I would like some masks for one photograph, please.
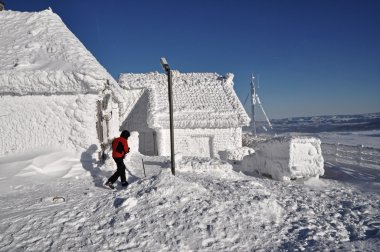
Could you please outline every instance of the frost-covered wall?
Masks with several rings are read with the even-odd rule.
[[[156,139],[155,135],[155,131],[148,126],[147,121],[148,112],[147,109],[148,97],[148,93],[146,90],[135,105],[122,124],[119,130],[123,130],[125,129],[131,131],[137,131],[139,134],[139,152],[146,155],[157,155]]]
[[[0,156],[2,156],[13,153],[32,151],[43,148],[49,148],[70,149],[78,151],[86,151],[93,144],[99,144],[96,129],[96,102],[98,99],[98,95],[53,95],[49,96],[38,95],[34,96],[0,96],[0,134],[1,138],[0,147]]]
[[[232,149],[242,147],[242,132],[241,128],[228,128],[226,129],[175,129],[174,133],[175,137],[175,153],[180,153],[184,156],[213,157],[219,157],[219,151],[223,151],[227,149]],[[161,129],[157,131],[158,154],[164,156],[170,156],[170,131],[167,129]]]
[[[148,92],[144,92],[143,94],[134,106],[126,118],[122,123],[121,129],[127,129],[130,131],[139,130],[137,131],[142,131],[150,129],[148,126],[147,121],[147,114]]]
[[[172,71],[173,75],[173,93],[174,127],[183,129],[190,128],[234,128],[249,125],[250,119],[239,100],[233,88],[233,74],[228,74],[221,76],[215,73],[181,73],[177,71]],[[148,103],[143,105],[147,106],[148,113],[147,123],[151,129],[169,128],[169,116],[168,93],[167,76],[161,73],[155,72],[143,74],[122,74],[119,79],[119,84],[127,90],[140,90],[145,89],[148,93]]]

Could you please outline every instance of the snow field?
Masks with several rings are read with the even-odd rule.
[[[103,181],[114,172],[101,169],[96,173],[63,179],[58,177],[45,181],[34,175],[28,175],[35,179],[25,186],[14,186],[0,193],[0,250],[75,250],[96,251],[135,250],[164,251],[236,251],[259,250],[271,251],[288,250],[298,251],[307,250],[354,250],[375,251],[379,244],[380,216],[379,209],[380,199],[377,193],[365,193],[343,183],[327,179],[312,179],[294,182],[280,182],[258,177],[252,177],[230,171],[230,176],[221,175],[232,167],[223,163],[217,164],[216,160],[183,160],[179,163],[176,176],[171,176],[168,160],[162,157],[149,157],[133,154],[126,163],[128,179],[131,184],[126,190],[117,185],[118,190],[114,191],[101,187],[94,186],[94,181]],[[147,175],[144,179],[140,159],[144,158]],[[195,168],[181,168],[184,164]],[[5,174],[2,166],[0,171]]]
[[[40,191],[35,185],[28,188],[27,199],[16,199],[15,205],[25,204],[27,206],[24,210],[11,208],[12,203],[1,196],[5,215],[1,215],[2,238],[0,249],[35,249],[66,250],[70,249],[101,250],[115,250],[127,249],[150,250],[197,250],[218,248],[218,244],[222,239],[224,250],[234,246],[241,241],[237,234],[246,228],[245,222],[251,219],[264,223],[268,223],[279,220],[281,209],[258,182],[248,182],[244,187],[232,181],[232,186],[225,185],[225,179],[218,179],[214,175],[215,185],[202,176],[198,177],[199,181],[195,183],[192,173],[179,173],[177,177],[172,176],[169,169],[165,169],[148,178],[136,181],[126,190],[115,192],[100,188],[93,188],[87,180],[78,183],[68,180],[61,180],[60,183],[40,185],[42,194],[32,196],[32,190]],[[240,198],[238,187],[249,191],[251,186],[257,189],[256,198],[250,200],[248,195]],[[243,216],[242,212],[248,214],[252,207],[257,210],[254,215]],[[237,197],[243,201],[237,205],[234,203]],[[7,196],[12,197],[17,190]],[[228,192],[229,198],[223,195]],[[19,187],[18,192],[23,191]],[[16,224],[12,225],[14,219]],[[63,193],[62,188],[66,188]]]

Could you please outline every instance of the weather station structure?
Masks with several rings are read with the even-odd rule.
[[[255,110],[258,104],[263,114],[270,129],[273,129],[272,125],[264,109],[257,92],[258,86],[258,79],[253,73],[251,76],[250,88],[250,92],[245,100],[244,105],[245,105],[250,95],[251,97],[251,126],[253,133],[255,137],[257,136],[257,132],[256,119],[255,114],[256,116]],[[266,132],[267,130],[265,126],[264,125],[263,128]]]

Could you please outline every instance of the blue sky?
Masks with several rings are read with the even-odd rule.
[[[380,1],[376,0],[276,0],[187,0],[109,0],[105,1],[89,0],[2,0],[6,5],[6,9],[22,11],[38,11],[51,7],[62,19],[69,28],[83,43],[106,69],[117,79],[121,72],[139,72],[162,71],[159,61],[160,57],[165,56],[172,68],[184,72],[216,72],[220,74],[231,72],[235,74],[235,90],[243,103],[248,93],[251,73],[259,74],[260,81],[259,95],[269,117],[276,118],[302,116],[380,112]]]

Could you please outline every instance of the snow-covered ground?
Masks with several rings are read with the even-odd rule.
[[[103,188],[102,183],[113,173],[112,162],[102,165],[70,152],[42,150],[25,156],[12,156],[0,159],[0,251],[115,251],[119,250],[150,251],[297,251],[307,250],[376,251],[380,245],[380,171],[355,167],[340,167],[329,163],[325,165],[325,175],[320,179],[299,180],[286,182],[279,182],[252,174],[248,176],[234,171],[230,164],[217,160],[183,158],[177,161],[176,177],[171,176],[169,159],[162,157],[145,157],[135,153],[126,160],[130,185],[126,190],[118,186],[116,191]],[[143,176],[142,157],[144,161],[147,177]]]

